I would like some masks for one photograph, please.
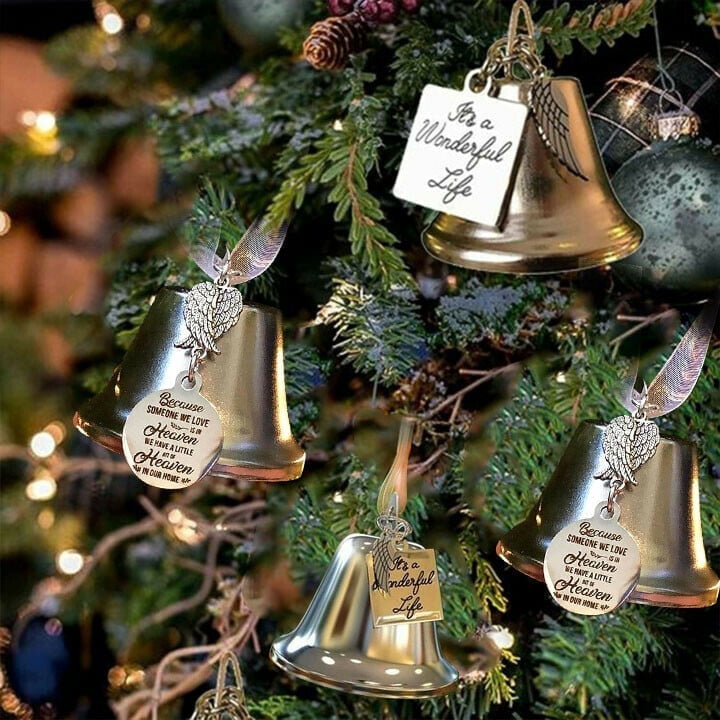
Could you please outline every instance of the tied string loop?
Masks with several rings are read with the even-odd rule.
[[[516,0],[511,11],[507,34],[493,43],[488,50],[486,60],[480,68],[471,71],[466,75],[465,88],[477,92],[482,92],[491,80],[502,73],[505,78],[521,79],[516,72],[518,65],[533,80],[543,77],[547,74],[547,69],[540,58],[535,40],[535,29],[529,6],[525,0]],[[524,32],[520,30],[521,15],[525,26]]]
[[[703,366],[709,347],[720,304],[720,293],[715,298],[707,303],[700,314],[692,324],[653,381],[641,391],[634,390],[638,371],[637,362],[623,384],[625,389],[621,397],[622,406],[636,417],[653,419],[664,415],[676,409],[686,401],[696,384]]]
[[[412,531],[410,524],[405,520],[398,516],[398,498],[397,493],[392,493],[388,508],[378,517],[376,522],[382,534],[391,537],[396,544],[402,542]]]
[[[219,720],[224,716],[230,715],[236,720],[252,720],[246,706],[243,680],[238,660],[234,653],[228,651],[221,658],[215,689],[203,694],[199,699],[191,720]],[[233,669],[234,679],[234,687],[227,684],[227,674],[229,666]]]

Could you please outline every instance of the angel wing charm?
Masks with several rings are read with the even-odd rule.
[[[242,295],[237,288],[217,282],[206,281],[196,285],[188,292],[183,312],[183,317],[189,333],[188,337],[175,344],[177,348],[192,349],[198,348],[208,352],[219,353],[215,342],[236,323],[243,308]]]
[[[602,444],[603,453],[608,464],[609,468],[595,477],[602,480],[610,480],[612,484],[622,486],[628,483],[637,484],[634,476],[636,471],[654,455],[660,440],[658,425],[650,421],[630,416],[621,416],[613,419],[607,426],[603,435]]]
[[[530,95],[530,108],[533,114],[538,132],[545,145],[559,161],[563,165],[572,173],[584,180],[588,180],[587,176],[583,173],[572,146],[569,122],[569,115],[565,99],[555,86],[555,82],[550,78],[536,79],[532,85]]]
[[[389,574],[395,567],[398,555],[398,550],[393,531],[385,531],[375,541],[371,549],[372,563],[373,561],[374,582],[371,590],[379,590],[383,592],[388,592]]]

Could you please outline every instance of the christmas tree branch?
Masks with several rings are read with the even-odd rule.
[[[217,557],[222,541],[220,534],[214,534],[209,537],[207,553],[203,565],[203,577],[202,582],[196,593],[189,597],[169,605],[143,618],[134,625],[124,644],[124,651],[120,654],[125,654],[143,632],[154,625],[162,623],[177,615],[187,612],[203,604],[207,599],[215,584],[216,576]]]
[[[570,17],[570,3],[566,2],[555,9],[547,11],[537,23],[537,28],[540,35],[540,46],[546,41],[559,59],[573,52],[573,42],[578,42],[591,53],[595,53],[602,43],[612,47],[616,40],[624,35],[637,37],[641,31],[652,23],[655,0],[629,0],[625,2],[617,2],[599,7],[596,2],[583,9],[574,11]]]

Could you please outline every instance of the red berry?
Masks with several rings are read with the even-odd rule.
[[[403,10],[409,13],[414,13],[419,9],[421,4],[421,0],[399,0]]]
[[[369,22],[378,23],[389,23],[394,21],[397,15],[398,9],[396,0],[360,0],[357,6],[357,10],[363,18]]]
[[[378,22],[380,13],[380,4],[379,0],[360,0],[357,6],[357,10],[364,19],[369,22]]]
[[[355,0],[328,0],[328,5],[330,13],[335,16],[342,16],[351,12],[355,4]]]
[[[398,13],[398,9],[395,0],[379,0],[378,4],[379,6],[379,12],[378,21],[382,23],[390,23],[394,21]]]

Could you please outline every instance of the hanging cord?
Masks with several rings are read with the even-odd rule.
[[[654,36],[657,64],[660,82],[663,90],[658,99],[658,109],[661,114],[663,111],[663,102],[668,97],[672,97],[677,103],[680,108],[685,109],[685,105],[683,97],[677,89],[675,81],[672,75],[666,69],[662,56],[661,44],[659,30],[659,23],[657,13],[657,3],[655,3],[652,10],[653,16],[653,22]]]

